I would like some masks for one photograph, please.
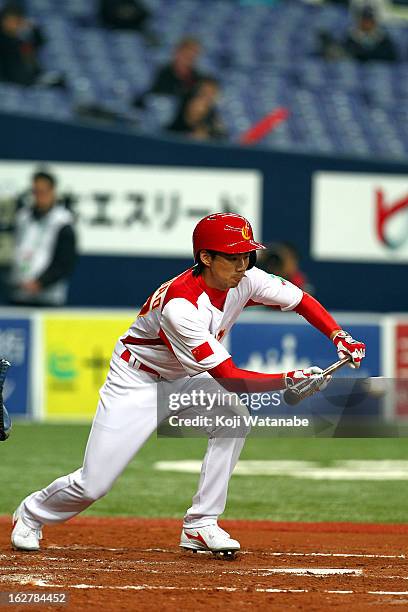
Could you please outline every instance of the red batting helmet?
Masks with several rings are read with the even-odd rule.
[[[196,226],[193,233],[193,249],[195,261],[198,261],[198,255],[201,250],[211,250],[231,254],[235,254],[244,253],[267,248],[254,240],[252,228],[248,220],[240,215],[233,213],[214,213],[200,220]],[[251,264],[255,263],[255,258]]]

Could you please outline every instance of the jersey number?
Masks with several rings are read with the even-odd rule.
[[[166,292],[173,279],[172,279],[159,287],[147,300],[140,311],[138,317],[144,316],[153,310],[157,309],[162,303]]]

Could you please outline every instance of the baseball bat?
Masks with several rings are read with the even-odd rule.
[[[4,359],[0,359],[0,441],[3,441],[7,439],[8,435],[5,430],[4,415],[3,390],[5,379],[9,368],[11,363]]]
[[[295,405],[307,397],[318,391],[317,387],[314,389],[310,387],[310,380],[304,379],[291,388],[286,389],[283,395],[285,402],[289,405]],[[323,376],[328,376],[330,375],[351,361],[350,355],[337,361],[322,371]]]

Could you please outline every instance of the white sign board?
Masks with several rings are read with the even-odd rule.
[[[188,257],[192,255],[192,232],[199,219],[213,212],[234,212],[244,215],[252,223],[257,240],[260,240],[262,184],[262,174],[254,170],[231,170],[90,164],[21,162],[15,161],[1,161],[0,166],[0,199],[18,195],[29,188],[33,172],[44,166],[57,177],[59,195],[68,195],[75,213],[80,252],[84,254],[95,254]]]
[[[313,176],[312,207],[312,256],[319,260],[328,260],[364,262],[404,263],[408,261],[408,175],[388,175],[330,172],[319,172]]]

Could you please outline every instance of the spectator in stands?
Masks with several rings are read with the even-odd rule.
[[[357,13],[361,12],[361,9],[368,6],[372,8],[379,22],[383,22],[393,18],[392,5],[392,0],[330,0],[331,3],[343,5],[349,8],[353,17],[355,17]]]
[[[272,244],[268,246],[268,248],[257,255],[257,266],[261,269],[270,274],[281,277],[283,273],[283,261],[282,256],[279,251],[279,245]]]
[[[38,57],[38,51],[44,43],[44,38],[40,28],[27,18],[19,5],[8,4],[0,11],[0,80],[23,85],[31,85],[35,83],[41,74],[41,69]]]
[[[218,140],[226,138],[227,134],[216,107],[217,100],[219,95],[219,84],[214,78],[206,77],[201,81],[193,92],[185,97],[181,103],[175,118],[167,129],[171,131],[182,133],[196,139],[203,140]]]
[[[16,305],[35,306],[60,306],[66,302],[68,287],[68,280],[73,270],[76,257],[75,237],[72,213],[57,203],[56,180],[49,172],[41,171],[34,174],[32,181],[32,205],[23,207],[17,212],[15,228],[15,245],[11,270],[10,289],[10,302]]]
[[[349,4],[350,12],[355,19],[363,9],[368,7],[372,9],[376,17],[379,22],[383,22],[391,18],[392,18],[392,7],[389,0],[349,0]]]
[[[362,62],[371,61],[397,61],[397,55],[394,43],[388,33],[378,22],[374,10],[371,6],[367,5],[362,8],[357,14],[356,19],[356,24],[349,32],[343,44],[346,54],[351,57]]]
[[[313,294],[314,289],[310,284],[306,276],[300,269],[300,257],[299,252],[295,246],[289,242],[283,242],[270,245],[266,250],[261,252],[258,258],[257,266],[267,272],[288,280],[303,290]]]
[[[127,30],[135,30],[141,33],[149,43],[157,43],[156,38],[149,28],[148,22],[151,15],[150,12],[140,0],[99,0],[99,16],[101,24],[108,28]]]
[[[350,57],[362,62],[373,61],[394,61],[398,60],[395,46],[391,38],[385,29],[378,22],[375,11],[371,5],[365,5],[355,12],[355,23],[352,27],[343,41],[338,41],[329,33],[325,31],[319,33],[320,45],[319,53],[327,59],[342,59],[346,57]]]
[[[176,47],[172,61],[160,68],[154,79],[150,89],[141,96],[137,97],[133,103],[137,106],[144,106],[144,100],[146,95],[151,94],[172,95],[181,99],[191,93],[204,76],[196,68],[197,61],[201,52],[201,45],[195,38],[187,37],[181,40]]]

